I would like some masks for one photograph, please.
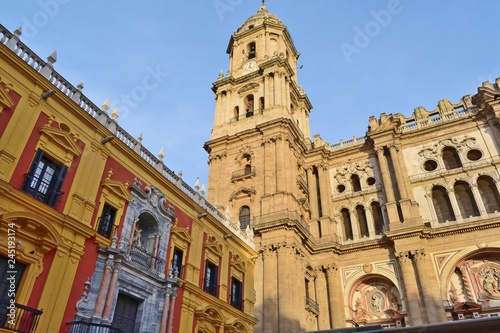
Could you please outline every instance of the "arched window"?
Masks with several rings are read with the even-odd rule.
[[[487,212],[489,214],[497,212],[500,212],[500,196],[497,189],[496,185],[491,177],[485,176],[480,176],[477,181],[478,189]]]
[[[473,194],[470,187],[468,183],[463,181],[457,181],[454,186],[454,191],[461,214],[463,218],[466,218],[474,216],[479,216],[479,211],[476,203],[474,199]]]
[[[352,240],[353,238],[353,233],[351,224],[351,220],[349,211],[347,208],[343,208],[341,211],[342,218],[343,222],[344,232],[344,236],[345,240]]]
[[[252,170],[251,172],[252,168],[251,165],[247,164],[246,166],[245,164],[244,174],[247,175],[251,174]]]
[[[460,158],[456,149],[452,147],[445,147],[442,151],[442,157],[444,164],[445,168],[448,170],[454,169],[462,167],[462,164]]]
[[[432,199],[438,222],[441,223],[448,221],[454,221],[455,217],[454,213],[452,209],[451,203],[445,188],[440,186],[435,186],[432,190]]]
[[[366,213],[364,207],[360,205],[359,204],[356,208],[357,219],[359,224],[360,236],[363,237],[367,237],[369,236],[368,223],[367,225]]]
[[[246,96],[244,101],[246,106],[246,117],[250,117],[253,116],[254,112],[254,98],[252,94]]]
[[[239,119],[239,106],[235,106],[233,111],[234,117],[236,120],[237,122]]]
[[[355,174],[354,173],[351,177],[351,181],[353,190],[355,192],[361,191],[361,188],[359,176]]]
[[[239,213],[239,219],[240,227],[241,229],[245,229],[250,226],[250,208],[247,206],[242,206]]]
[[[247,49],[248,59],[251,59],[256,57],[256,46],[255,42],[252,42],[248,44]]]
[[[378,202],[372,202],[371,207],[373,219],[375,226],[375,230],[377,235],[382,234],[384,230],[384,224],[382,212],[380,205]]]

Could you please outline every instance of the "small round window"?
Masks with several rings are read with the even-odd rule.
[[[476,161],[482,158],[482,153],[481,151],[476,149],[472,149],[467,152],[467,158],[472,161]]]
[[[436,169],[437,167],[438,166],[436,161],[434,160],[428,160],[424,162],[423,166],[426,171],[432,171]]]
[[[374,185],[376,181],[375,178],[371,177],[369,177],[368,179],[367,177],[366,184],[370,186]]]
[[[341,185],[343,184],[337,186],[337,190],[339,193],[343,193],[344,192],[346,188],[345,185]]]

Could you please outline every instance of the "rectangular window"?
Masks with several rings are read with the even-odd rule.
[[[66,166],[56,162],[44,155],[43,150],[38,149],[29,171],[25,176],[24,183],[22,187],[23,191],[33,197],[53,207],[56,205],[61,194],[61,188],[68,169]]]
[[[231,283],[231,305],[236,308],[240,310],[242,310],[243,303],[242,298],[242,282],[237,279],[233,277],[232,276]]]
[[[100,219],[99,223],[98,232],[101,235],[107,238],[110,238],[113,230],[114,222],[117,210],[111,206],[109,204],[105,203],[103,209]]]
[[[206,260],[205,274],[204,285],[204,290],[210,294],[216,297],[218,296],[218,284],[217,286],[218,278],[218,267],[214,264],[208,260]]]
[[[183,255],[183,251],[177,248],[174,248],[173,256],[172,259],[172,263],[171,263],[173,270],[178,272],[178,276],[181,277],[182,277],[182,271],[183,265],[182,267]]]

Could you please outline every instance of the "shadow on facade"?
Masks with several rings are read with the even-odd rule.
[[[295,333],[308,331],[308,330],[300,325],[300,318],[294,317],[292,313],[288,314],[287,313],[279,312],[279,303],[273,300],[266,298],[261,306],[255,306],[255,315],[259,322],[255,325],[254,332],[257,333]],[[286,308],[290,309],[295,313],[305,313],[305,309],[297,309],[297,305],[287,304]]]

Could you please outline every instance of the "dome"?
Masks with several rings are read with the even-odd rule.
[[[247,19],[240,28],[237,29],[236,32],[240,32],[245,31],[263,23],[264,22],[273,23],[283,25],[283,24],[276,15],[268,12],[266,6],[262,4],[258,10],[256,14],[254,14]]]

